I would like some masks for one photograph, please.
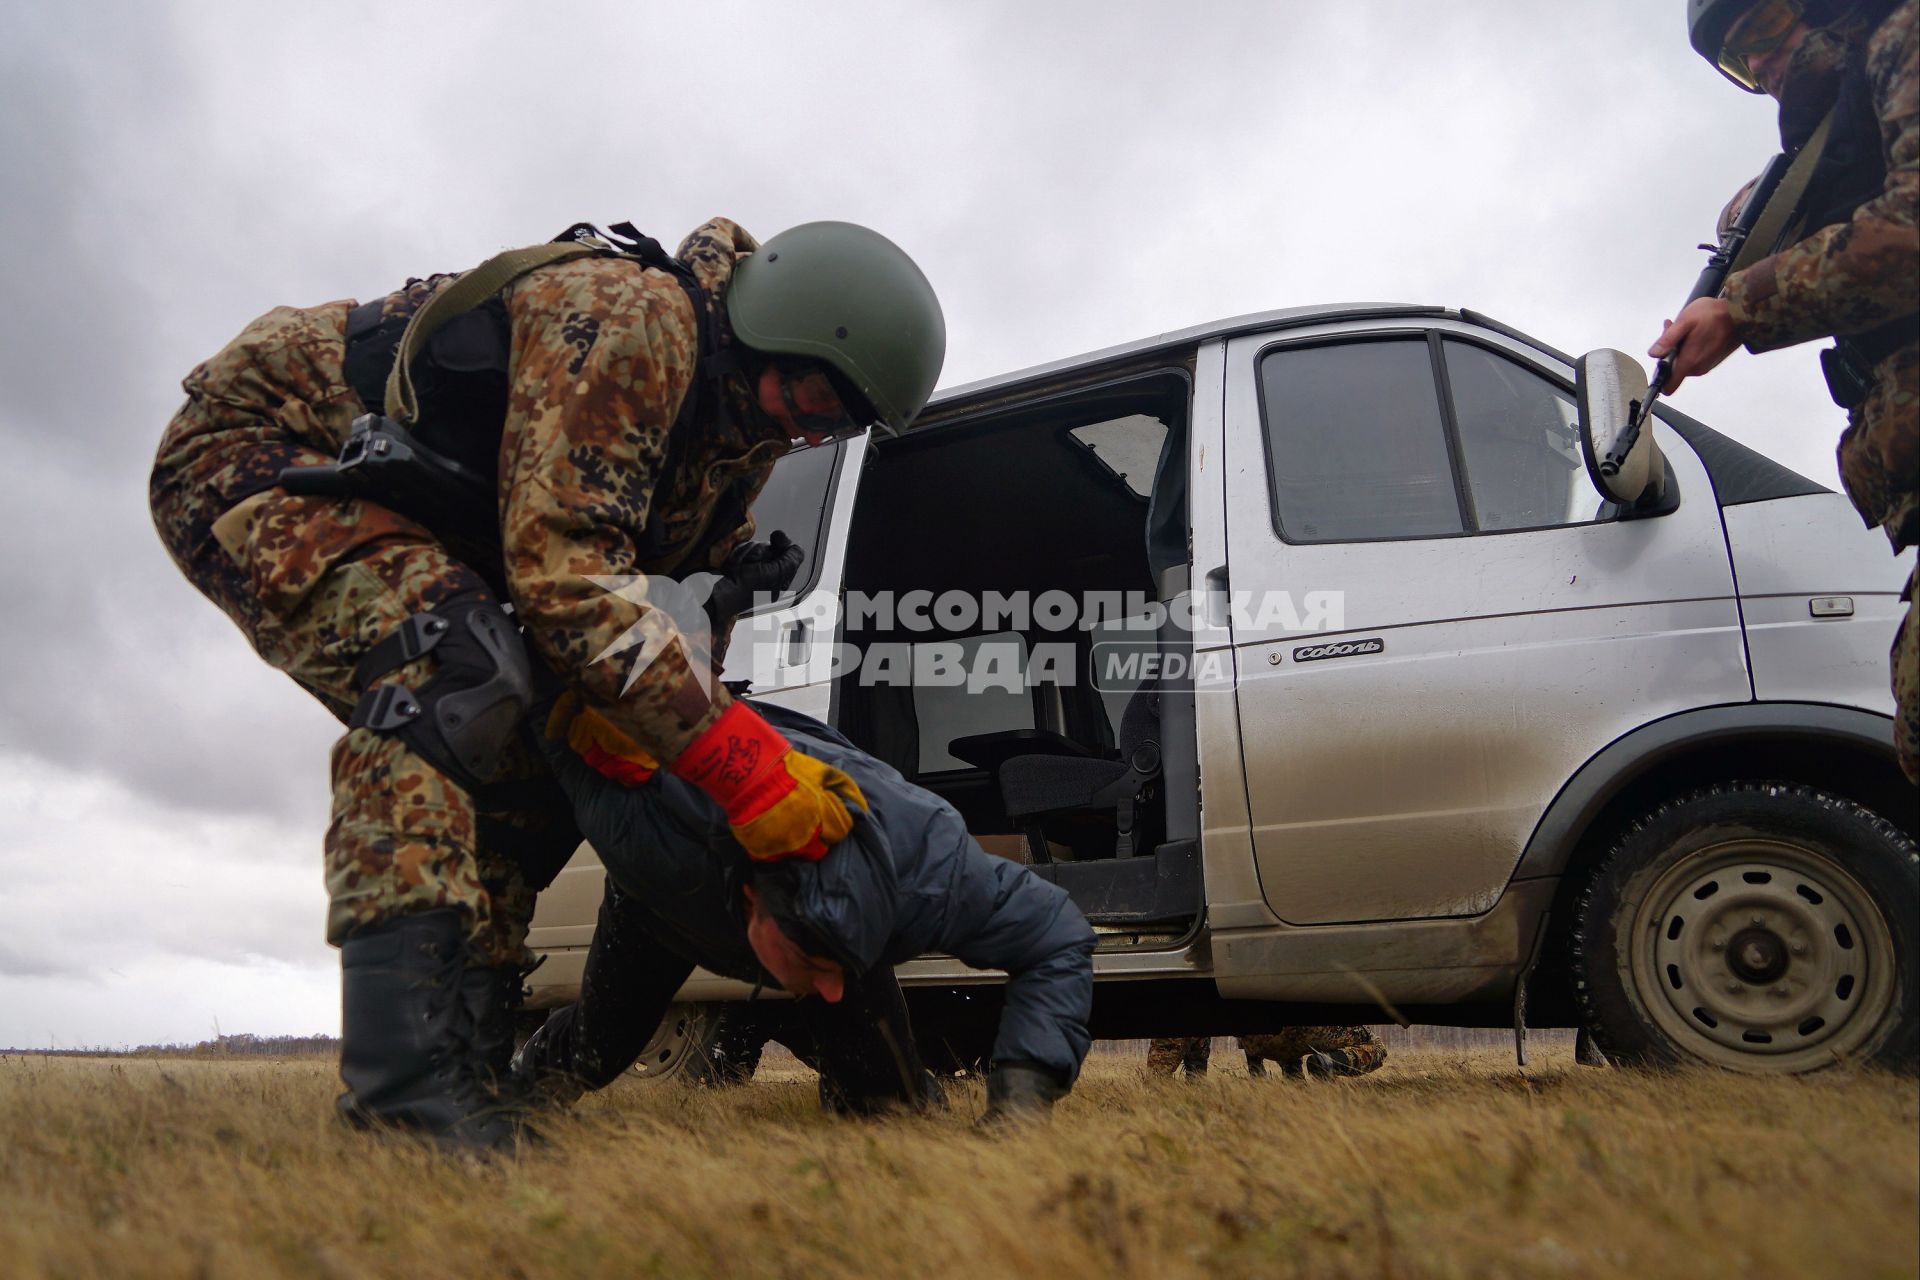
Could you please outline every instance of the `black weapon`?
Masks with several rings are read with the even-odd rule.
[[[1753,232],[1763,212],[1786,173],[1793,158],[1784,153],[1775,156],[1759,176],[1731,226],[1726,230],[1717,246],[1701,245],[1711,254],[1682,307],[1697,299],[1719,296],[1736,260]],[[1599,463],[1602,476],[1616,475],[1650,417],[1664,384],[1670,376],[1677,350],[1657,361],[1646,398],[1635,404],[1629,422]]]
[[[365,414],[354,421],[336,462],[282,469],[278,486],[292,495],[365,498],[455,538],[484,545],[499,541],[496,489],[493,480],[424,445],[400,423],[378,414]]]

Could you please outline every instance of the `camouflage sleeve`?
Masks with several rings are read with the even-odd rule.
[[[696,326],[684,293],[670,277],[618,260],[591,259],[540,269],[512,285],[506,297],[513,334],[509,403],[501,454],[505,561],[512,600],[538,651],[617,726],[662,760],[672,760],[725,709],[729,696],[707,677],[708,654],[694,651],[664,608],[650,605],[644,579],[616,596],[589,579],[638,575],[636,541],[647,523],[671,426],[691,385],[697,354]],[[622,637],[642,645],[600,660]],[[632,666],[643,652],[652,659],[628,684]]]
[[[1916,66],[1916,14],[1920,0],[1908,0],[1875,32],[1868,50],[1868,67],[1887,158],[1887,176],[1883,192],[1860,206],[1848,221],[1830,226],[1733,276],[1726,291],[1735,330],[1751,351],[1762,352],[1826,336],[1861,332],[1915,312],[1920,290],[1920,71]]]

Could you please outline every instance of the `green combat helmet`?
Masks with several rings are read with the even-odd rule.
[[[894,432],[906,427],[930,399],[945,357],[945,324],[937,296],[921,271],[899,247],[869,228],[845,222],[821,221],[799,225],[775,235],[737,267],[726,295],[727,314],[737,340],[754,351],[818,359],[861,395]]]
[[[1816,27],[1828,25],[1863,7],[1858,0],[1687,0],[1687,17],[1690,42],[1694,50],[1740,88],[1755,95],[1763,92],[1748,64],[1748,57],[1777,48],[1801,22]],[[1751,19],[1745,23],[1731,48],[1729,34],[1751,13]]]

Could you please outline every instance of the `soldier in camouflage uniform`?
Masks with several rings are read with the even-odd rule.
[[[1667,390],[1716,366],[1739,344],[1757,353],[1829,336],[1839,341],[1822,359],[1834,397],[1850,414],[1838,451],[1843,487],[1866,523],[1884,529],[1896,553],[1920,542],[1920,208],[1920,10],[1914,0],[1689,0],[1690,33],[1694,48],[1743,88],[1777,99],[1783,147],[1797,153],[1830,113],[1830,130],[1807,185],[1797,226],[1790,226],[1776,251],[1731,276],[1721,297],[1690,302],[1649,350],[1655,358],[1677,352]],[[1897,706],[1894,738],[1908,778],[1920,781],[1920,633],[1915,610],[1915,574],[1903,592],[1909,608],[1891,646],[1892,683]]]
[[[879,421],[899,429],[926,403],[941,365],[945,331],[931,287],[897,246],[850,223],[807,223],[760,246],[736,223],[716,218],[689,235],[673,259],[629,227],[571,229],[537,261],[415,281],[377,301],[273,309],[185,379],[186,401],[162,437],[149,497],[161,539],[188,579],[227,613],[266,661],[289,675],[350,727],[332,751],[333,813],[325,841],[329,939],[343,954],[343,1117],[410,1126],[449,1143],[504,1149],[516,1140],[514,1109],[500,1095],[534,896],[579,843],[569,809],[523,733],[534,662],[565,681],[595,714],[581,752],[616,779],[636,756],[659,762],[718,801],[751,855],[816,857],[847,831],[860,794],[841,774],[803,755],[712,679],[720,646],[659,603],[663,576],[710,569],[742,591],[784,587],[798,553],[754,542],[746,509],[783,452]],[[360,491],[326,464],[400,403],[422,453],[465,485]],[[589,580],[600,575],[632,585],[612,593]],[[470,273],[472,298],[446,292]]]
[[[1358,1076],[1378,1069],[1386,1059],[1386,1049],[1369,1029],[1363,1026],[1305,1026],[1270,1034],[1237,1037],[1251,1076],[1265,1076],[1265,1062],[1276,1063],[1284,1075],[1321,1077]],[[1147,1065],[1152,1074],[1169,1076],[1182,1069],[1190,1077],[1206,1074],[1210,1057],[1211,1037],[1170,1037],[1151,1040]]]

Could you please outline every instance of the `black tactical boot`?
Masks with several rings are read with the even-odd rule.
[[[471,964],[465,971],[461,983],[462,997],[473,1025],[473,1058],[479,1070],[481,1083],[490,1093],[511,1095],[511,1060],[513,1056],[515,1016],[523,999],[525,970],[515,967],[483,967]]]
[[[390,1125],[418,1131],[447,1146],[510,1152],[518,1141],[516,1109],[501,1104],[483,1082],[487,1070],[476,1054],[477,1023],[468,996],[468,979],[469,971],[464,917],[457,910],[443,909],[410,915],[362,929],[342,945],[343,1034],[340,1072],[347,1089],[335,1102],[341,1117],[358,1128]]]
[[[1056,1101],[1070,1092],[1054,1072],[1035,1063],[1010,1061],[994,1063],[987,1081],[987,1109],[978,1123],[982,1128],[995,1129],[1011,1124],[1048,1119]]]

